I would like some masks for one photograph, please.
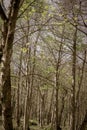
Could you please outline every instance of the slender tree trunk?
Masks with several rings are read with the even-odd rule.
[[[31,81],[31,76],[29,75],[31,72],[31,65],[30,61],[31,57],[31,47],[29,47],[29,49],[27,53],[28,58],[27,61],[27,70],[26,83],[26,90],[27,88],[26,92],[25,105],[24,118],[24,130],[27,130],[29,126],[29,118],[30,104],[30,95]],[[28,38],[27,41],[28,43]]]
[[[72,130],[75,130],[76,128],[76,123],[75,125],[76,121],[76,115],[75,117],[76,111],[76,101],[75,103],[76,99],[75,96],[76,92],[75,94],[76,90],[75,92],[76,86],[76,47],[77,33],[77,28],[76,26],[76,30],[75,30],[73,42],[74,42],[73,45],[73,59],[72,64],[73,62],[72,69],[72,73],[73,79],[72,86],[73,92],[72,105]]]
[[[65,99],[67,92],[67,91],[66,89],[63,95],[61,103],[62,101],[62,104],[59,116],[59,126],[61,124],[62,118],[63,113],[65,104]]]
[[[20,63],[19,70],[18,79],[18,83],[17,96],[17,125],[19,128],[20,124],[20,91],[21,87],[20,89],[21,85],[21,75],[22,61],[22,53],[24,52],[21,52],[20,57]]]
[[[59,82],[60,70],[59,72],[61,61],[62,53],[63,43],[63,39],[65,27],[65,24],[62,31],[61,43],[59,47],[59,51],[56,65],[56,130],[61,130],[59,122],[59,121],[58,117],[59,119],[58,111],[59,113],[58,106],[59,108],[58,104],[59,105],[58,99],[59,101],[58,97],[59,99]]]
[[[52,114],[51,114],[53,103],[53,101],[54,97],[53,99],[54,95],[54,88],[53,88],[51,97],[51,101],[50,105],[47,116],[47,124],[49,125],[51,122]]]
[[[59,130],[58,117],[58,101],[59,89],[59,84],[58,81],[59,83],[58,78],[59,80],[58,73],[58,68],[57,66],[56,73],[56,130]]]
[[[56,67],[56,130],[60,130],[59,121],[59,113],[58,115],[59,111],[58,109],[59,107],[59,98],[58,100],[59,96],[59,74],[60,76],[59,70],[61,59],[61,54],[62,44],[61,42],[59,53],[59,55]]]
[[[80,108],[79,107],[80,101],[79,97],[80,99],[80,93],[83,80],[84,72],[86,59],[86,49],[84,53],[84,58],[82,68],[80,79],[80,81],[78,83],[78,89],[76,99],[77,103],[76,101],[77,113],[77,120],[76,129],[78,129],[80,121]]]

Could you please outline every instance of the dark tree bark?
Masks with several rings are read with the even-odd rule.
[[[83,121],[79,129],[80,130],[85,130],[87,126],[87,110]]]
[[[3,0],[1,0],[0,3],[0,15],[2,19],[7,21],[8,19],[7,14],[6,16],[6,12],[3,2]]]
[[[4,130],[13,130],[12,115],[11,100],[11,84],[10,71],[10,67],[12,52],[13,43],[14,37],[14,33],[16,32],[14,32],[16,24],[18,12],[19,10],[20,0],[11,0],[10,5],[8,17],[8,20],[4,20],[1,16],[2,19],[4,24],[3,25],[3,50],[1,64],[1,71],[0,84],[2,91],[2,111]]]

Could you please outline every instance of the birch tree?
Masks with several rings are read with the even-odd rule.
[[[11,82],[10,73],[11,69],[10,71],[10,66],[12,54],[13,43],[15,30],[17,20],[18,16],[19,8],[20,10],[20,5],[22,1],[20,0],[11,0],[10,3],[8,10],[8,15],[6,15],[5,10],[1,10],[0,11],[2,15],[1,16],[1,17],[3,21],[3,28],[2,35],[3,39],[0,48],[1,46],[2,53],[1,66],[0,70],[1,68],[0,81],[0,85],[2,90],[1,91],[2,108],[3,124],[4,130],[13,130],[12,116],[11,99]],[[2,5],[0,2],[0,9],[1,9]]]

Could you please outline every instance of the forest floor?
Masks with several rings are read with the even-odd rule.
[[[35,124],[35,122],[33,122],[34,124],[30,124],[30,130],[51,130],[51,128],[50,125],[44,126],[44,127],[42,127],[39,124]],[[23,130],[23,122],[21,122],[20,128],[17,128],[16,120],[13,120],[13,126],[15,128],[15,130]],[[2,119],[0,115],[0,130],[3,130],[3,124],[2,124]],[[32,120],[33,121],[33,120]]]

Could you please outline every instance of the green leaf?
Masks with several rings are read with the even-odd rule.
[[[27,51],[27,49],[28,48],[25,47],[21,48],[21,51],[24,53],[28,52]]]

